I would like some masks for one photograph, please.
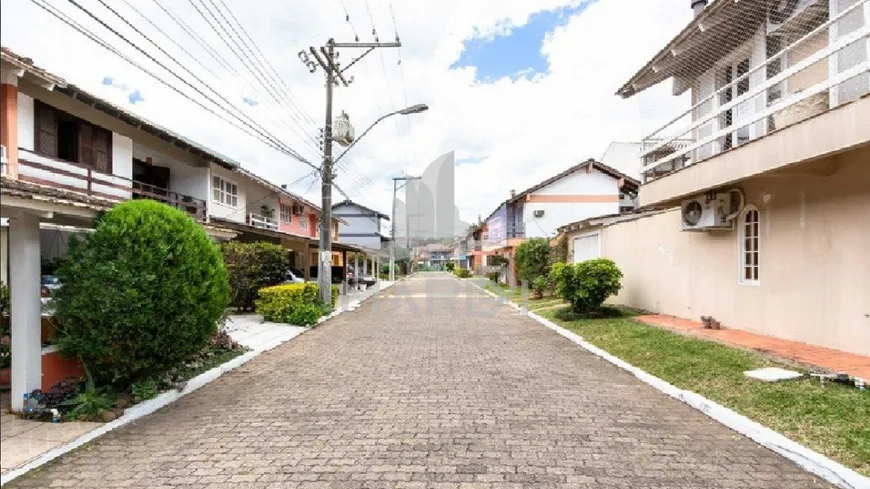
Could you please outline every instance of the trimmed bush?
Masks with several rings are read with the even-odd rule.
[[[598,310],[607,298],[615,294],[620,290],[622,274],[616,264],[611,259],[601,258],[586,261],[573,265],[562,263],[557,263],[553,265],[550,275],[550,280],[555,285],[556,293],[564,300],[570,304],[573,311],[577,313],[586,313]]]
[[[495,283],[499,283],[500,272],[494,271],[496,272],[490,272],[486,273],[486,277],[491,281]]]
[[[262,288],[259,292],[260,297],[256,302],[257,313],[263,315],[265,321],[302,325],[314,324],[318,318],[326,312],[324,305],[320,302],[318,285],[312,282],[301,284],[288,284]],[[337,285],[332,285],[332,302],[331,307],[334,308],[337,302],[339,290]],[[309,319],[316,311],[316,315],[313,320]]]
[[[231,305],[239,311],[249,311],[254,308],[258,292],[261,288],[281,284],[290,265],[287,250],[276,244],[265,242],[254,242],[250,243],[231,241],[222,246],[223,257],[229,276],[229,281],[231,289]]]
[[[447,261],[446,266],[447,271],[453,272],[455,268],[456,264],[453,262],[448,262]]]
[[[531,287],[534,293],[537,298],[541,298],[548,287],[549,283],[547,276],[538,276],[532,280]]]
[[[471,271],[467,269],[462,268],[458,268],[454,270],[454,272],[455,276],[459,278],[469,278],[471,275]]]
[[[549,261],[550,249],[549,239],[544,238],[535,238],[524,241],[517,247],[515,256],[517,267],[518,278],[531,284],[539,277],[546,276],[549,272],[550,265]]]
[[[100,383],[110,383],[126,387],[139,380],[158,376],[181,364],[192,355],[204,348],[215,331],[229,301],[229,283],[219,249],[201,227],[183,212],[152,200],[134,200],[120,204],[102,216],[95,229],[81,240],[71,240],[67,260],[56,272],[63,286],[55,291],[54,302],[59,333],[55,341],[65,355],[78,357]]]

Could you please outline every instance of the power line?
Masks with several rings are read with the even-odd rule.
[[[108,5],[102,0],[97,1],[131,28],[155,47],[162,53],[168,57],[196,80],[204,86],[208,88],[216,95],[228,104],[233,105],[227,99],[207,84],[183,64],[171,55],[154,41],[146,35],[123,16]],[[270,121],[274,124],[275,120],[270,117]],[[253,120],[248,115],[249,120],[253,121]],[[236,107],[234,107],[238,111],[240,110]]]
[[[145,15],[127,0],[122,0],[124,4],[135,12],[144,20],[148,23],[165,37],[170,40],[173,44],[198,64],[210,74],[217,78],[217,75],[195,56],[182,46],[171,36],[170,36],[152,21],[149,17]]]
[[[355,42],[359,42],[359,36],[354,25],[353,24],[345,4],[344,0],[340,0],[340,2],[345,14],[345,19],[350,26],[355,38]]]
[[[266,56],[263,53],[256,42],[250,36],[247,31],[231,10],[223,0],[219,0],[230,16],[238,26],[250,44],[259,55],[261,62],[265,62],[266,67],[268,67],[267,74],[271,69],[271,74],[276,82],[281,87],[291,103],[296,107],[301,116],[305,118],[313,124],[317,122],[307,113],[296,105],[295,100],[290,89]]]
[[[198,88],[170,69],[158,60],[114,29],[105,22],[75,0],[67,0],[71,3],[135,49],[202,96],[215,105],[222,106]],[[282,148],[285,153],[310,166],[316,167],[274,136],[269,133],[249,117],[251,125],[232,111],[224,108],[224,110]],[[97,0],[103,5],[126,23],[165,54],[182,67],[202,84],[213,92],[227,104],[232,105],[231,103],[191,72],[142,33],[119,14],[101,0]],[[238,111],[240,110],[233,106]]]
[[[224,69],[241,80],[261,98],[266,98],[261,90],[256,86],[250,82],[248,78],[244,76],[228,61],[218,52],[213,48],[188,24],[177,14],[159,0],[153,0],[158,7],[172,20]],[[272,95],[272,98],[278,105],[289,117],[289,121],[279,116],[279,118],[290,130],[300,136],[299,132],[292,126],[295,124],[303,131],[304,135],[301,135],[303,142],[307,144],[319,154],[320,149],[316,146],[320,143],[318,140],[306,132],[294,115],[289,112],[286,107],[282,105]],[[306,138],[314,142],[313,145],[307,142]]]
[[[36,5],[74,29],[97,44],[153,78],[159,82],[198,106],[203,109],[245,133],[278,151],[289,155],[286,151],[270,141],[258,136],[248,128],[230,120],[194,99],[146,68],[131,59],[87,29],[63,12],[41,0],[30,0]]]
[[[245,53],[241,46],[234,37],[229,34],[224,25],[208,7],[203,0],[200,0],[203,8],[215,22],[210,21],[193,0],[188,0],[189,2],[235,56],[243,66],[248,66],[248,69],[272,97],[276,103],[281,104],[281,98],[272,82],[266,78],[259,66],[256,64],[246,63],[243,56],[239,52]],[[307,135],[316,145],[320,142],[312,136]],[[215,23],[220,27],[220,31],[215,27]],[[226,21],[221,12],[217,12]],[[231,41],[233,45],[228,42],[227,37]],[[214,2],[209,1],[214,7]],[[256,74],[252,73],[255,69]]]

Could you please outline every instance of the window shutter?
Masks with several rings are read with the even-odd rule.
[[[57,114],[54,109],[38,101],[35,106],[36,110],[36,129],[34,145],[36,152],[51,157],[57,157],[58,151],[58,127]]]
[[[96,170],[109,174],[112,174],[112,141],[110,131],[97,127],[93,127],[93,140],[94,164]]]
[[[78,153],[79,163],[91,167],[95,167],[94,133],[94,127],[90,124],[83,121],[79,121],[78,128]]]

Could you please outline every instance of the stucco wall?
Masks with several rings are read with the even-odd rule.
[[[581,170],[531,194],[528,201],[523,204],[523,218],[527,238],[543,237],[553,237],[560,226],[592,217],[617,213],[619,209],[619,192],[616,179],[598,171],[587,173]],[[544,215],[538,218],[533,215],[536,210],[544,210]],[[563,200],[557,202],[552,200]]]
[[[169,168],[169,190],[180,193],[203,200],[210,200],[210,183],[207,166],[193,166],[189,163],[180,162],[174,158],[137,143],[133,143],[133,157],[143,161],[150,157],[154,165]]]
[[[305,236],[314,237],[316,233],[315,226],[311,224],[316,221],[316,214],[314,210],[307,206],[303,205],[303,211],[301,215],[295,215],[291,213],[291,221],[287,223],[280,220],[280,208],[276,209],[276,217],[279,221],[279,227],[280,231]],[[291,207],[291,212],[294,201],[290,196],[283,195],[279,197],[280,203]],[[297,205],[302,205],[302,204],[296,201]],[[305,225],[301,225],[304,221]]]
[[[242,180],[241,176],[216,165],[212,164],[209,171],[209,176],[208,183],[209,187],[207,204],[208,208],[208,214],[211,216],[227,219],[242,223],[246,221],[245,216],[248,211],[245,207],[246,205],[246,185]],[[229,206],[214,200],[212,189],[212,176],[218,176],[234,183],[238,185],[238,207],[233,207]]]
[[[840,155],[834,175],[828,176],[780,176],[758,177],[742,183],[748,202],[760,210],[759,285],[739,285],[738,232],[695,233],[681,232],[678,210],[602,228],[602,255],[616,261],[624,273],[623,288],[614,301],[660,313],[698,320],[703,315],[712,315],[728,328],[740,329],[857,353],[870,354],[870,255],[867,251],[870,234],[870,147]]]
[[[18,110],[17,114],[18,126],[18,146],[30,150],[34,149],[35,136],[34,99],[28,95],[18,92]]]

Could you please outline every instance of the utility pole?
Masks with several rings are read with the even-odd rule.
[[[389,276],[390,281],[395,281],[395,262],[396,218],[396,199],[397,191],[406,185],[408,181],[417,180],[421,180],[421,177],[413,177],[406,176],[402,177],[393,177],[394,185],[391,220],[391,236]],[[402,186],[397,186],[398,181],[406,181]],[[406,215],[408,209],[406,204]]]
[[[348,80],[344,75],[345,71],[376,48],[402,47],[397,36],[396,42],[385,43],[373,42],[336,43],[333,39],[329,39],[326,46],[318,49],[312,46],[308,49],[317,62],[312,61],[305,51],[299,51],[299,57],[312,73],[316,72],[319,64],[326,77],[326,100],[325,123],[323,134],[323,162],[321,166],[322,197],[318,265],[318,284],[320,299],[327,304],[331,304],[332,246],[331,226],[332,222],[332,189],[334,177],[332,151],[333,131],[332,122],[333,87],[340,84],[347,88],[353,81],[353,76]],[[366,48],[368,49],[342,69],[337,61],[339,54],[335,48]],[[349,140],[344,143],[350,144]]]

